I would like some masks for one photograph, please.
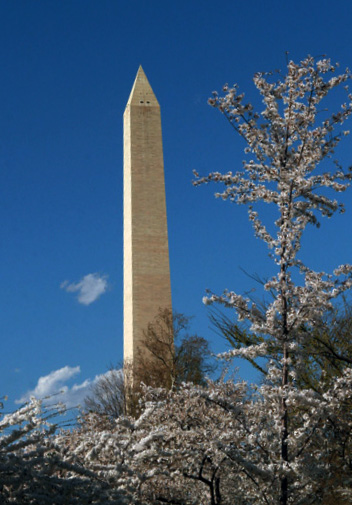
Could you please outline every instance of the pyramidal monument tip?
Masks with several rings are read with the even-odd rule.
[[[145,73],[141,65],[140,65],[138,69],[137,73],[126,107],[130,105],[144,105],[159,105],[159,104]]]

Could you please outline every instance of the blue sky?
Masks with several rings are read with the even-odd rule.
[[[112,363],[121,362],[123,345],[122,152],[122,116],[139,64],[143,66],[161,106],[162,115],[173,305],[177,311],[194,316],[192,330],[209,339],[215,352],[226,350],[226,343],[210,330],[206,307],[201,303],[206,287],[220,294],[225,287],[242,293],[258,286],[242,270],[265,277],[273,272],[265,247],[253,238],[245,209],[215,200],[212,195],[216,188],[191,186],[193,168],[204,175],[212,170],[234,170],[241,165],[244,146],[221,116],[207,105],[207,97],[226,82],[238,82],[249,99],[259,103],[251,78],[256,71],[284,68],[286,50],[294,60],[326,54],[343,67],[352,65],[352,3],[348,0],[325,1],[309,0],[295,2],[240,0],[216,4],[207,0],[150,1],[86,0],[14,0],[0,3],[0,59],[1,71],[0,158],[1,164],[0,275],[1,394],[10,396],[5,410],[13,409],[15,400],[25,399],[31,390],[50,392],[61,386],[75,397]],[[304,258],[317,269],[331,271],[338,264],[351,261],[352,239],[351,233],[352,191],[343,195],[348,212],[323,223],[319,231],[312,230],[304,241]],[[344,166],[352,164],[349,136],[337,153]],[[251,380],[250,372],[243,367],[241,374]]]

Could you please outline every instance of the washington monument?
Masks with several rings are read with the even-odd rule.
[[[138,368],[140,357],[148,355],[148,350],[143,348],[144,332],[157,315],[160,308],[171,310],[171,293],[165,191],[160,106],[142,68],[140,66],[124,113],[124,363],[132,366],[132,380],[135,384],[139,378]],[[150,367],[158,366],[157,362],[150,358]]]

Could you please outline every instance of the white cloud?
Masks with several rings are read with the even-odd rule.
[[[51,372],[47,376],[40,377],[35,388],[31,390],[26,393],[18,400],[16,400],[16,403],[21,403],[25,402],[29,400],[31,396],[41,399],[55,394],[61,391],[65,394],[69,390],[65,383],[74,376],[80,373],[80,366],[74,367],[66,366],[62,368]]]
[[[107,276],[102,276],[97,273],[92,273],[84,276],[79,282],[75,283],[70,283],[67,280],[61,283],[60,287],[68,292],[78,292],[78,302],[84,305],[88,305],[92,303],[98,299],[102,294],[106,292],[108,285]]]
[[[60,401],[65,404],[67,408],[82,406],[84,405],[84,400],[89,393],[90,393],[90,389],[92,384],[96,380],[92,381],[89,378],[80,384],[74,384],[71,388],[67,388],[67,390],[63,393],[62,398],[60,395]]]
[[[85,397],[90,393],[91,386],[97,382],[102,376],[111,374],[111,371],[108,371],[104,374],[97,375],[94,379],[87,379],[81,383],[68,386],[64,384],[81,371],[79,366],[75,367],[66,366],[62,368],[54,371],[45,376],[40,377],[35,388],[25,393],[20,399],[16,400],[17,405],[23,403],[29,400],[31,396],[41,399],[50,396],[60,394],[54,397],[54,402],[60,402],[66,405],[67,408],[83,406]],[[49,403],[53,404],[53,400],[49,400]]]

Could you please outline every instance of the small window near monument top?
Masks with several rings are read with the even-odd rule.
[[[150,101],[146,101],[147,104],[150,104]]]
[[[141,105],[143,102],[144,104],[143,100],[140,100]]]

